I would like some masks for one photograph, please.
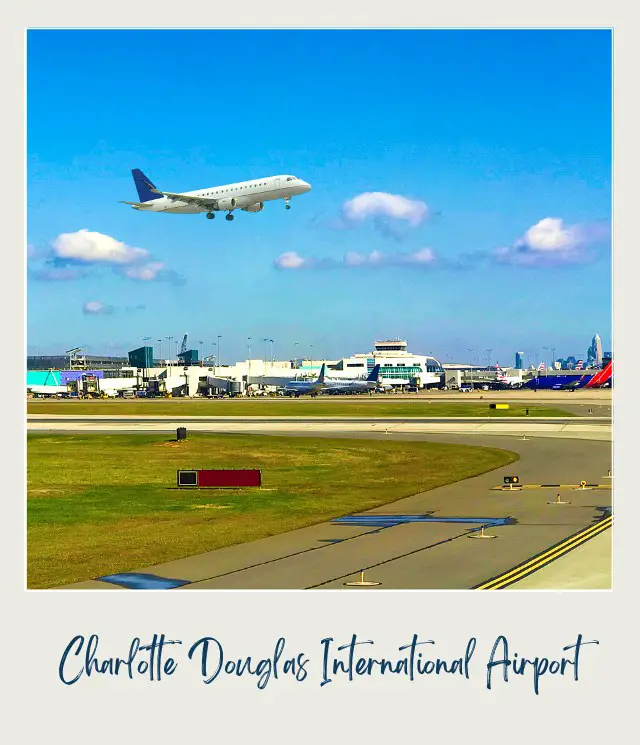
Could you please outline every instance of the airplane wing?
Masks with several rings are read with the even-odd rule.
[[[217,200],[200,196],[193,196],[177,193],[163,192],[151,187],[150,190],[160,196],[164,196],[175,201],[185,202],[191,204],[196,204],[205,208],[213,209],[217,208]]]
[[[138,207],[142,206],[146,203],[134,202],[119,200],[118,204],[119,203],[121,203],[133,206],[138,206]]]

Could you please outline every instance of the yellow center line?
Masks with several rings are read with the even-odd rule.
[[[515,567],[501,575],[478,586],[474,589],[498,589],[505,584],[509,584],[521,578],[522,574],[530,573],[553,560],[610,527],[612,523],[612,517],[610,516],[568,538],[560,544],[552,548],[522,564]]]

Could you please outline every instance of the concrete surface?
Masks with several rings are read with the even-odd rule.
[[[517,474],[523,483],[608,483],[603,478],[611,467],[610,425],[579,423],[579,429],[566,433],[567,423],[556,423],[556,429],[523,441],[508,422],[494,422],[500,434],[476,429],[487,424],[471,424],[473,434],[434,433],[423,430],[433,424],[407,421],[396,424],[394,434],[401,439],[459,443],[503,448],[519,453],[520,461],[487,474],[402,499],[367,514],[425,514],[478,518],[478,524],[413,523],[382,529],[327,523],[138,570],[149,574],[191,582],[180,589],[345,589],[345,583],[358,578],[360,570],[366,570],[366,579],[382,583],[377,587],[349,589],[358,592],[392,589],[467,589],[511,568],[601,518],[611,505],[611,490],[590,490],[562,493],[572,503],[561,507],[547,504],[556,494],[547,488],[522,491],[492,491],[505,474]],[[245,422],[201,422],[204,431],[238,431],[314,437],[349,437],[386,439],[385,424],[356,422],[256,422],[250,417]],[[566,559],[558,560],[555,574],[549,574],[548,583],[564,588],[595,574],[606,578],[606,556],[600,555],[591,562],[570,570],[568,578],[559,568]],[[129,420],[80,426],[74,431],[132,431],[162,431],[166,424],[135,422]],[[514,517],[515,524],[492,528],[493,540],[470,540],[468,536],[484,517]],[[114,585],[92,581],[69,586],[76,589],[115,589]],[[40,422],[43,427],[61,426],[61,432],[70,430],[65,422]]]

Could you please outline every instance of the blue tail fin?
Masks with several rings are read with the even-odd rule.
[[[316,383],[324,383],[325,377],[325,371],[326,365],[323,363],[321,370],[318,377],[316,381]]]
[[[366,380],[368,382],[377,382],[379,377],[380,365],[381,364],[376,364],[369,375]]]
[[[132,169],[132,173],[135,185],[139,196],[140,202],[146,202],[160,198],[162,196],[151,192],[150,187],[156,189],[154,184],[147,178],[141,170],[137,169]]]

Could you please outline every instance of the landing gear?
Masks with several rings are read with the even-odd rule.
[[[231,221],[234,220],[234,216],[232,213],[228,213],[225,218],[227,221]]]
[[[289,205],[290,199],[289,197],[285,197],[285,207],[287,210],[291,208],[290,203]]]
[[[215,213],[211,212],[207,212],[209,213],[206,213],[206,218],[210,220],[215,218]]]

